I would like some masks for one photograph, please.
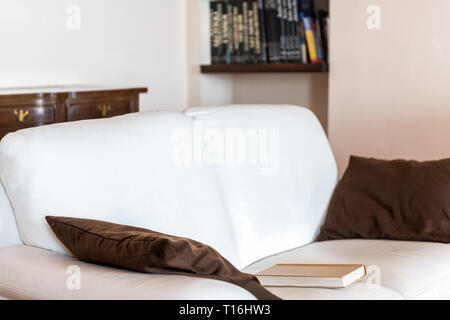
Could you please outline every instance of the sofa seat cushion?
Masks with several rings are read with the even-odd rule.
[[[380,286],[374,286],[374,275],[370,274],[359,282],[344,289],[277,288],[271,288],[272,292],[284,299],[422,299],[450,299],[450,245],[446,244],[426,242],[414,242],[383,240],[366,240],[338,240],[316,243],[271,257],[267,258],[248,267],[243,271],[251,273],[256,273],[272,265],[280,263],[322,264],[364,264],[372,270],[371,266],[378,266],[380,271]]]
[[[164,300],[168,299],[191,300],[206,300],[255,299],[249,292],[237,286],[221,281],[174,275],[154,275],[113,268],[86,263],[65,255],[30,246],[24,245],[0,249],[0,296],[10,299],[49,299],[76,300],[80,299],[123,300],[131,299],[136,300]],[[79,290],[77,290],[78,284],[76,276],[79,269]]]
[[[240,300],[255,299],[252,295],[242,288],[221,281],[170,275],[151,275],[85,263],[64,255],[29,246],[18,246],[0,249],[0,296],[12,299],[197,299],[236,299]],[[337,240],[314,244],[267,258],[248,267],[243,271],[253,273],[277,263],[364,263],[368,266],[376,266],[380,268],[381,284],[379,288],[368,288],[367,278],[345,289],[287,288],[271,288],[270,291],[284,299],[306,300],[311,299],[434,299],[450,299],[450,245],[446,244],[418,242],[407,242],[383,240]],[[73,275],[73,266],[80,267],[80,290],[70,290],[67,285]]]

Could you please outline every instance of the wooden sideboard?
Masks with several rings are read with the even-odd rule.
[[[0,139],[8,133],[21,129],[55,123],[91,119],[111,117],[139,111],[139,94],[147,92],[147,88],[122,88],[92,87],[86,86],[74,87],[63,86],[57,87],[18,88],[14,89],[0,89]]]

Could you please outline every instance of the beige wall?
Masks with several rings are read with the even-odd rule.
[[[329,127],[330,140],[336,156],[341,173],[346,166],[349,155],[353,154],[383,158],[405,158],[422,160],[450,157],[450,0],[331,0],[331,33]],[[371,31],[366,28],[366,10],[369,5],[379,5],[382,11],[381,30]]]
[[[234,77],[234,94],[233,103],[240,104],[291,104],[304,106],[312,110],[319,119],[324,129],[327,130],[328,106],[328,74],[315,74],[293,73],[291,74],[239,74]]]
[[[186,3],[192,0],[62,0],[0,0],[0,39],[1,43],[0,64],[0,87],[32,86],[78,84],[93,84],[121,86],[149,86],[149,93],[141,97],[142,110],[163,109],[183,109],[188,103],[186,55]],[[81,29],[70,30],[67,26],[67,21],[70,16],[66,11],[72,3],[78,5],[81,10]]]

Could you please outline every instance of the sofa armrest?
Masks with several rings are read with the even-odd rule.
[[[11,205],[8,197],[4,188],[3,184],[0,183],[0,248],[18,245],[22,245],[23,243],[20,237],[13,209]]]

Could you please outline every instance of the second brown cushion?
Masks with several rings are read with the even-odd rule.
[[[450,159],[435,161],[422,162],[401,160],[389,161],[370,159],[352,156],[348,167],[343,177],[337,186],[330,203],[326,219],[317,241],[354,238],[441,242],[450,243]]]

